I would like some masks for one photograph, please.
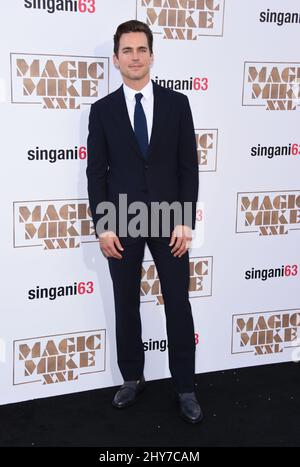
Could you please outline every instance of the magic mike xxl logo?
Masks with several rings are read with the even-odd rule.
[[[82,242],[91,240],[95,233],[88,201],[84,199],[82,200],[53,200],[14,202],[14,247],[37,246],[41,246],[46,250],[74,248],[79,248]]]
[[[284,351],[284,349],[294,347],[298,338],[300,322],[300,310],[293,310],[281,311],[277,311],[249,314],[234,315],[232,325],[232,354],[239,353],[250,353],[256,355],[260,355],[280,353]]]
[[[198,162],[199,171],[204,172],[212,171],[216,171],[217,161],[217,150],[218,134],[218,130],[216,129],[205,130],[201,129],[195,129],[196,144],[197,148]]]
[[[259,232],[260,236],[289,234],[289,230],[300,230],[300,191],[284,191],[282,192],[268,192],[246,193],[237,193],[237,200],[236,233],[255,232]]]
[[[14,385],[29,383],[40,382],[44,385],[62,382],[79,380],[79,376],[99,372],[105,370],[106,331],[103,329],[94,331],[82,332],[78,332],[68,335],[59,335],[17,340],[14,343]]]
[[[137,15],[139,20],[143,21],[149,25],[154,34],[162,34],[164,39],[197,40],[201,35],[218,36],[223,36],[223,31],[224,9],[225,0],[137,0]]]
[[[296,110],[300,103],[300,63],[271,63],[245,62],[244,69],[243,98],[243,106],[263,106],[268,110],[287,110],[289,111]]]
[[[189,298],[195,298],[212,295],[212,276],[213,258],[209,256],[210,257],[190,257],[190,270],[189,293]],[[143,261],[141,277],[141,288],[140,293],[141,299],[141,303],[153,302],[155,301],[157,305],[162,305],[164,304],[159,277],[155,264],[153,260]]]
[[[108,81],[109,59],[106,57],[86,57],[51,55],[39,55],[11,53],[11,103],[17,103],[40,104],[45,109],[66,109],[77,110],[81,108],[81,105],[92,104],[96,99],[108,94]]]

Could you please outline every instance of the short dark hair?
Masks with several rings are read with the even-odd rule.
[[[151,30],[147,24],[143,22],[136,20],[130,20],[122,23],[118,26],[113,38],[114,40],[114,51],[115,55],[118,55],[120,39],[121,35],[125,33],[134,32],[144,32],[147,37],[148,45],[151,55],[153,52],[153,35]]]

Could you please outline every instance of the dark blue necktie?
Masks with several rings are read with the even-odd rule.
[[[147,158],[148,142],[148,134],[146,117],[142,105],[141,100],[144,94],[140,93],[135,94],[136,101],[134,113],[134,129],[140,148],[145,159]]]

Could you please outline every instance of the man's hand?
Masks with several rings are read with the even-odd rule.
[[[112,257],[118,259],[122,259],[122,255],[117,251],[116,247],[120,250],[124,250],[124,249],[121,244],[118,237],[114,232],[110,231],[107,231],[100,234],[99,238],[99,242],[102,253],[107,257]]]
[[[171,238],[169,245],[171,248],[174,244],[173,250],[172,248],[171,253],[174,253],[174,257],[178,256],[179,257],[180,257],[185,254],[190,246],[192,238],[192,231],[190,227],[185,225],[177,225],[174,229],[172,233]]]

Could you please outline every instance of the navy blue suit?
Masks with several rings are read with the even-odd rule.
[[[111,201],[118,209],[118,197],[122,192],[127,194],[128,204],[135,201],[142,201],[146,203],[167,201],[191,202],[193,207],[191,220],[184,218],[183,223],[195,229],[196,207],[198,192],[198,163],[193,121],[188,99],[184,94],[162,87],[152,81],[154,97],[153,124],[147,158],[143,157],[128,115],[123,86],[93,104],[90,112],[88,146],[88,161],[87,172],[89,201],[95,229],[101,215],[96,213],[97,204],[102,201]],[[124,248],[121,259],[107,258],[113,283],[116,315],[116,335],[118,362],[124,380],[139,379],[143,373],[144,361],[144,351],[141,337],[140,304],[140,291],[141,269],[146,241],[151,252],[159,275],[165,305],[169,351],[169,366],[177,392],[190,392],[194,390],[195,354],[195,346],[193,320],[188,296],[189,278],[189,256],[188,251],[180,258],[174,257],[169,246],[170,237],[144,237],[132,238],[123,236],[119,238]]]
[[[90,206],[95,227],[100,216],[96,211],[98,203],[105,200],[110,201],[118,208],[118,197],[120,193],[127,193],[128,204],[134,201],[142,201],[148,203],[154,201],[160,202],[165,201],[169,202],[178,201],[182,203],[186,201],[193,203],[193,217],[191,222],[186,221],[193,229],[195,225],[196,205],[198,193],[198,169],[195,137],[192,117],[187,97],[183,94],[162,87],[153,82],[154,103],[152,132],[148,149],[147,162],[141,152],[128,115],[123,88],[122,86],[114,92],[97,101],[92,105],[90,115],[88,145],[88,164],[87,171]]]

